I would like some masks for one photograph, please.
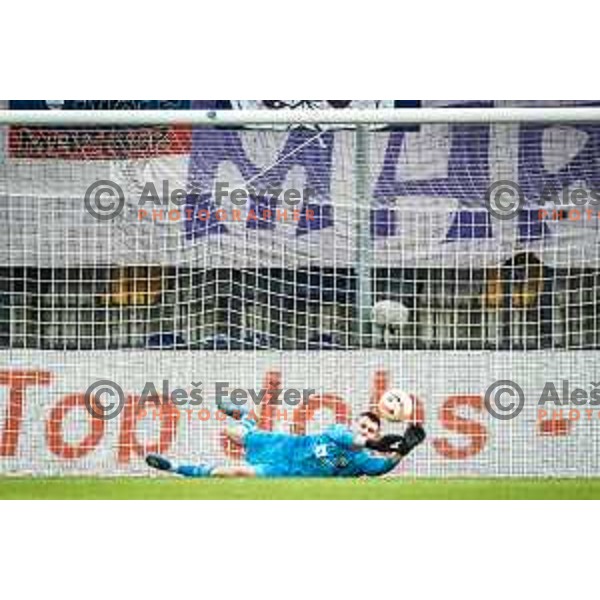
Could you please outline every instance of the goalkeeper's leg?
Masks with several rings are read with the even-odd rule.
[[[168,459],[156,454],[150,454],[146,456],[146,463],[151,467],[155,469],[180,475],[186,477],[196,478],[207,477],[254,477],[259,476],[257,469],[251,466],[246,465],[230,466],[217,466],[205,464],[175,466]]]
[[[285,465],[273,465],[275,464],[255,465],[217,466],[205,464],[175,466],[167,459],[159,455],[153,454],[146,455],[146,462],[150,467],[167,472],[180,475],[185,477],[196,478],[210,477],[223,478],[239,477],[243,478],[262,477],[275,477],[290,476]]]
[[[264,465],[247,465],[231,466],[209,467],[204,465],[194,466],[180,466],[173,472],[188,477],[197,477],[236,478],[273,477],[289,477],[290,474],[284,465],[277,465],[268,464]]]
[[[248,465],[234,466],[217,466],[205,464],[174,466],[168,459],[156,454],[149,454],[145,459],[147,464],[152,468],[184,476],[197,478],[204,477],[255,477],[261,475],[260,469]],[[256,419],[243,407],[239,407],[227,402],[217,402],[217,408],[228,416],[228,420],[226,428],[226,435],[233,441],[243,446],[247,435],[257,428]]]
[[[233,466],[211,466],[205,465],[189,466],[183,465],[176,468],[174,472],[185,477],[208,477],[225,478],[238,477],[245,478],[258,476],[256,469],[254,467],[245,465]]]

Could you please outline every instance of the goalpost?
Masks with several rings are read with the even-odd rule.
[[[440,476],[600,475],[598,411],[595,402],[600,342],[600,107],[490,108],[173,111],[0,111],[0,392],[0,473],[146,473],[141,457],[150,450],[193,459],[240,460],[239,450],[223,442],[215,401],[218,389],[244,389],[265,428],[301,433],[315,431],[333,420],[344,422],[375,403],[387,387],[398,387],[416,395],[430,440],[398,472]],[[100,381],[119,410],[108,419],[94,417],[85,402],[86,392]],[[296,390],[308,402],[277,404],[277,389]],[[181,391],[181,404],[161,402],[176,389]],[[140,409],[140,397],[150,389],[150,402]],[[191,391],[200,390],[201,403],[193,404]]]

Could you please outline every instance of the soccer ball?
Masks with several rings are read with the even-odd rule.
[[[412,395],[400,389],[389,389],[382,394],[378,404],[379,415],[384,419],[390,421],[406,421],[412,418],[415,408],[415,402]]]

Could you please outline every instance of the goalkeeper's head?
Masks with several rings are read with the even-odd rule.
[[[367,411],[360,414],[355,424],[356,433],[363,437],[366,440],[375,440],[379,438],[381,434],[381,422],[379,416],[372,411]]]

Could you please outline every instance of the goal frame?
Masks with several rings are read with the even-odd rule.
[[[408,266],[404,272],[404,247],[399,243],[387,260],[384,236],[372,232],[370,220],[378,195],[372,192],[374,178],[380,171],[389,182],[397,172],[379,170],[379,161],[386,135],[404,144],[404,131],[416,131],[414,125],[424,125],[422,134],[442,137],[452,142],[453,128],[478,130],[497,129],[489,134],[500,149],[503,141],[515,142],[511,149],[519,149],[520,136],[508,139],[518,124],[538,135],[538,129],[554,126],[558,134],[571,134],[569,125],[586,125],[596,133],[600,121],[600,107],[520,108],[440,108],[409,109],[249,110],[144,110],[140,111],[0,110],[0,124],[5,126],[9,143],[8,126],[42,131],[56,130],[60,141],[64,131],[75,130],[85,138],[88,131],[101,130],[102,143],[104,132],[135,133],[143,128],[162,130],[174,126],[199,136],[209,140],[214,136],[217,144],[226,137],[228,127],[236,138],[239,132],[250,131],[249,139],[257,138],[271,152],[261,134],[275,132],[278,143],[288,135],[287,126],[300,142],[326,135],[333,129],[340,130],[341,147],[336,165],[343,163],[339,172],[329,169],[324,176],[333,179],[336,173],[344,185],[328,190],[325,202],[342,206],[344,211],[335,222],[344,225],[337,230],[333,226],[320,239],[317,233],[314,255],[321,251],[330,231],[335,241],[342,239],[339,254],[332,253],[332,263],[336,268],[338,259],[343,283],[338,283],[317,261],[316,278],[310,279],[310,260],[295,262],[280,261],[283,267],[278,273],[276,260],[265,260],[266,275],[259,271],[263,265],[250,254],[249,260],[236,265],[235,246],[223,244],[223,263],[215,261],[217,272],[212,279],[193,275],[213,269],[211,262],[203,262],[205,254],[222,251],[211,240],[205,244],[199,236],[189,238],[190,254],[166,255],[165,268],[157,271],[156,279],[174,284],[163,288],[170,295],[158,298],[156,315],[145,308],[152,303],[137,299],[138,294],[147,299],[162,287],[152,288],[154,260],[125,252],[121,255],[108,244],[94,246],[89,254],[68,247],[70,236],[65,234],[65,249],[60,245],[46,247],[26,231],[26,236],[9,238],[8,267],[12,269],[6,278],[12,285],[5,290],[18,300],[4,313],[9,321],[21,325],[31,322],[37,327],[32,332],[24,326],[9,332],[6,348],[0,349],[0,355],[8,358],[10,371],[4,381],[23,383],[23,374],[32,370],[35,384],[29,392],[36,411],[23,411],[23,420],[4,428],[14,442],[10,455],[0,471],[61,476],[80,473],[94,476],[132,474],[147,474],[141,454],[161,443],[163,433],[168,436],[175,455],[182,456],[198,451],[204,456],[223,458],[221,431],[208,423],[198,422],[179,434],[171,422],[152,423],[155,417],[149,414],[136,433],[137,421],[129,418],[135,391],[145,386],[143,376],[172,381],[179,387],[187,386],[186,377],[197,367],[210,384],[235,372],[233,385],[251,389],[278,389],[277,386],[292,385],[319,390],[311,407],[312,414],[328,411],[328,418],[337,417],[343,407],[345,419],[353,412],[374,406],[382,391],[393,385],[414,393],[427,406],[429,439],[447,440],[446,445],[433,444],[428,451],[418,454],[406,474],[413,472],[415,477],[523,477],[591,477],[600,475],[600,454],[588,451],[597,447],[600,439],[597,419],[587,428],[574,429],[572,438],[567,438],[569,423],[549,412],[539,426],[536,418],[534,400],[552,373],[569,374],[578,385],[587,385],[587,370],[579,367],[590,359],[587,349],[600,350],[600,324],[596,291],[600,289],[600,263],[596,254],[591,276],[571,272],[548,276],[541,270],[534,277],[534,295],[553,294],[556,290],[550,286],[549,291],[536,285],[543,279],[573,278],[575,285],[565,287],[565,303],[559,307],[575,307],[578,312],[565,309],[561,319],[565,322],[564,343],[544,345],[545,334],[541,324],[554,320],[554,303],[549,308],[533,303],[536,314],[531,317],[523,309],[524,299],[517,314],[503,323],[510,329],[515,323],[520,329],[518,336],[509,330],[504,346],[504,335],[488,334],[485,312],[506,315],[513,307],[512,296],[526,297],[527,290],[512,284],[513,280],[520,284],[514,273],[529,262],[519,263],[513,259],[523,247],[515,233],[515,244],[505,233],[519,230],[514,222],[493,231],[497,240],[509,239],[506,255],[499,253],[500,262],[477,240],[452,247],[444,256],[443,235],[433,237],[426,228],[416,230],[413,243],[420,252],[419,242],[439,239],[442,258],[450,257],[449,263],[432,260],[432,267],[414,260],[410,246],[406,252]],[[74,226],[73,240],[77,242],[86,236],[88,223],[95,227],[89,238],[95,242],[106,239],[98,232],[109,230],[111,225],[93,223],[81,210],[84,188],[69,187],[71,182],[84,182],[88,171],[71,173],[71,162],[54,170],[55,155],[9,154],[6,168],[24,168],[23,181],[11,188],[8,184],[5,205],[9,207],[9,226],[21,227],[19,218],[27,215],[28,202],[35,207],[37,224],[46,213],[54,218],[54,204],[44,205],[44,198],[63,200],[61,188],[53,188],[54,178],[65,178],[65,194],[70,202],[57,210],[56,228],[49,228],[47,236],[39,239],[51,239],[63,225]],[[88,424],[88,413],[67,413],[72,409],[80,409],[85,407],[69,404],[76,391],[80,399],[94,377],[105,376],[127,389],[127,411],[111,425],[116,436],[108,430],[92,444],[80,439],[78,426]],[[505,418],[486,415],[484,389],[488,382],[493,386],[513,379],[522,382],[528,410],[519,420],[503,423]],[[521,152],[512,152],[513,162],[506,168],[497,154],[491,154],[487,145],[474,147],[472,164],[492,166],[492,161],[498,162],[502,168],[486,171],[482,186],[464,189],[476,204],[483,197],[484,183],[514,176],[518,180]],[[178,341],[180,314],[183,324],[189,314],[201,317],[221,310],[210,298],[227,295],[239,296],[240,301],[212,319],[206,329],[200,318],[187,321],[187,336]],[[135,169],[139,158],[126,153],[99,157],[112,169],[117,161],[115,179],[128,181],[130,173],[120,174],[121,167]],[[290,422],[290,432],[312,432],[306,412],[291,413],[292,419],[264,412],[265,423],[281,420]],[[429,327],[439,307],[440,323],[448,335],[419,334],[415,316],[425,315],[424,327]],[[378,286],[382,279],[402,281],[406,273],[406,280],[426,282],[422,289]],[[293,322],[302,321],[296,329],[285,329],[286,321],[282,315],[289,305],[272,301],[276,297],[284,296],[295,301],[290,310]],[[439,155],[429,154],[431,147],[425,144],[414,166],[437,161],[443,166],[445,145]],[[457,281],[466,271],[468,282],[481,281],[486,287],[471,286],[465,293],[456,287],[430,284]],[[339,345],[319,338],[311,346],[311,332],[342,332],[345,341]],[[177,161],[183,165],[182,178],[190,182],[189,164],[195,156],[187,144]],[[491,257],[490,262],[452,261],[463,249]],[[472,321],[446,320],[445,314],[476,314],[482,317],[475,325],[476,335],[471,336]],[[478,295],[475,303],[437,303],[436,297],[450,297],[456,288],[456,297]],[[262,323],[271,319],[280,330],[275,344],[270,345],[270,337],[263,343],[255,334],[271,334],[271,330]],[[435,203],[438,196],[432,193],[431,206],[424,212],[427,226],[436,225],[428,215],[439,216],[444,208]],[[592,137],[594,144],[590,161],[583,163],[587,173],[597,174],[597,137]],[[228,324],[223,346],[213,343],[219,328],[213,326],[219,319]],[[388,296],[393,304],[380,320],[374,317],[380,299]],[[340,325],[325,312],[325,304],[334,305],[339,303],[344,310],[339,317]],[[589,324],[595,335],[589,344],[582,336],[571,341],[571,331],[582,331]],[[69,288],[70,281],[83,282],[90,271],[89,278],[102,282],[102,286]],[[247,301],[249,311],[255,318],[247,324],[241,317],[233,323],[229,316],[236,311],[241,315]],[[85,294],[97,299],[102,294],[101,303],[68,303],[69,298]],[[456,420],[482,424],[465,432],[450,428]],[[319,293],[313,309],[306,300],[299,304],[294,300],[302,289],[303,296],[311,300],[311,288]],[[114,269],[142,267],[139,273],[112,276]],[[27,400],[17,386],[10,383],[10,392],[20,401]],[[474,169],[451,183],[460,184],[480,172]],[[88,316],[99,306],[104,313],[97,329],[95,317]],[[294,250],[305,246],[291,242],[285,249],[287,256],[294,257]],[[380,265],[398,267],[381,275],[372,270]],[[235,279],[235,269],[249,271],[252,277]],[[165,248],[171,249],[180,237],[166,237]],[[261,152],[247,156],[260,169]],[[421,198],[405,209],[419,214]],[[64,318],[69,312],[83,310],[84,314],[72,320]],[[287,270],[293,274],[293,286],[286,292]],[[237,342],[245,339],[246,328],[253,336],[247,346]],[[562,157],[561,143],[547,155]],[[45,428],[38,421],[38,416],[48,409]],[[34,285],[31,302],[19,303]],[[17,442],[20,431],[28,436],[20,449]],[[311,323],[309,317],[317,313],[328,318]],[[459,189],[458,185],[448,185],[440,196],[452,196],[444,192]],[[121,137],[106,135],[107,146],[118,141]],[[414,303],[404,307],[402,300],[411,295],[415,297]],[[54,435],[51,440],[47,431],[60,432],[69,431],[69,436]],[[232,230],[228,236],[220,236],[219,240],[235,238],[238,230]],[[499,292],[487,288],[488,279],[500,288]],[[74,160],[84,161],[89,158],[84,153],[73,156]],[[228,287],[212,284],[219,279],[232,284]],[[135,181],[128,193],[133,198],[138,186]],[[280,237],[272,236],[273,248],[278,248]],[[261,177],[262,172],[241,178],[246,182],[253,177]],[[88,346],[80,347],[79,339],[90,339]],[[417,218],[400,224],[408,229]],[[319,291],[331,288],[334,294],[327,296]],[[259,247],[258,235],[250,239],[254,246]],[[67,153],[56,157],[70,161],[72,157]],[[187,305],[184,312],[175,312],[179,305]],[[49,159],[49,169],[46,162],[35,163],[38,158]],[[584,306],[592,306],[593,314],[583,311]],[[569,265],[580,264],[569,255]],[[383,328],[383,335],[376,340],[375,335],[381,333],[375,328]],[[137,327],[141,324],[157,324],[157,327]],[[481,131],[474,131],[473,141],[479,138]],[[210,345],[203,345],[208,330]],[[592,353],[591,377],[595,379]],[[156,231],[161,228],[150,225],[147,230]],[[174,229],[176,236],[182,235],[182,229]],[[152,233],[148,237],[148,245],[155,239]],[[159,341],[148,342],[155,333]],[[277,151],[276,162],[285,153]],[[390,188],[391,203],[396,188]],[[534,329],[525,329],[531,319]],[[409,317],[403,316],[399,308],[404,308]],[[392,339],[390,344],[385,337],[386,331]],[[66,272],[77,270],[74,278]],[[37,269],[30,278],[28,269]],[[501,320],[491,324],[496,330]],[[234,455],[226,454],[226,459],[236,459]],[[480,344],[471,343],[478,335]],[[101,255],[95,248],[107,249]],[[157,439],[155,425],[161,428]],[[127,296],[137,295],[135,300],[128,300]],[[301,125],[300,134],[296,136],[296,128]],[[502,281],[509,282],[505,292]],[[124,217],[124,225],[133,225]],[[382,198],[388,192],[383,186]],[[41,285],[51,282],[43,291]],[[393,232],[389,237],[402,237]],[[297,180],[305,181],[302,173]],[[284,345],[285,337],[292,342]],[[527,339],[534,340],[529,348]],[[224,154],[230,149],[224,144]],[[319,416],[322,425],[326,418]],[[336,136],[328,136],[336,143]],[[481,208],[475,204],[473,212]],[[240,244],[250,245],[244,239]],[[556,334],[550,329],[550,338]],[[299,319],[296,314],[307,315]]]
[[[526,108],[506,107],[486,108],[342,109],[293,110],[138,110],[76,110],[66,111],[44,110],[0,110],[0,125],[63,126],[139,126],[184,125],[212,127],[219,126],[324,124],[331,125],[435,124],[454,123],[476,124],[481,123],[589,123],[600,122],[600,107],[530,107]]]

